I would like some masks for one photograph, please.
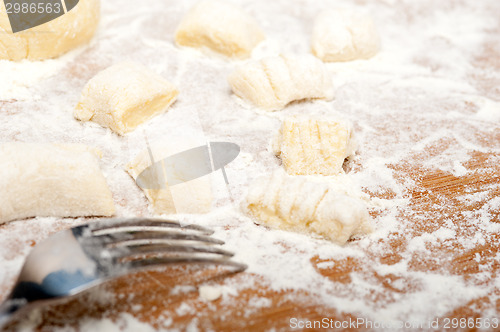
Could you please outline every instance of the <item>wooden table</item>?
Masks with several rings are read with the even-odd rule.
[[[360,116],[366,116],[373,130],[365,136],[366,140],[379,139],[381,145],[394,144],[394,153],[404,153],[404,157],[386,166],[391,169],[398,184],[407,188],[402,194],[387,188],[382,190],[364,189],[370,196],[385,199],[406,199],[408,203],[404,208],[392,207],[397,222],[407,226],[395,230],[383,239],[378,239],[377,250],[365,249],[365,258],[333,259],[332,267],[324,268],[318,256],[312,256],[310,262],[325,279],[347,287],[352,281],[353,272],[379,286],[381,291],[374,292],[364,300],[374,305],[395,302],[400,294],[409,294],[422,286],[410,279],[393,274],[380,275],[369,262],[390,266],[405,261],[409,272],[432,272],[439,275],[455,275],[467,280],[476,280],[481,272],[490,276],[481,282],[495,291],[491,295],[478,297],[466,303],[459,303],[438,318],[480,318],[484,312],[496,313],[496,318],[500,318],[499,257],[500,233],[487,231],[481,225],[485,223],[500,223],[500,209],[498,202],[500,191],[500,117],[492,118],[495,122],[483,127],[469,121],[469,116],[480,111],[482,104],[455,95],[445,96],[418,95],[418,91],[398,87],[397,82],[390,86],[393,90],[389,95],[384,87],[374,88],[372,98],[380,94],[377,104],[382,108],[389,107],[391,112],[369,114],[360,111]],[[34,321],[38,331],[50,331],[55,327],[72,326],[77,327],[82,320],[91,318],[116,320],[115,324],[120,327],[122,313],[129,313],[156,329],[177,328],[183,330],[195,326],[202,330],[218,330],[222,331],[249,330],[261,331],[267,329],[290,330],[290,318],[297,317],[319,320],[325,317],[339,321],[354,320],[360,317],[357,312],[344,312],[342,307],[325,307],[307,292],[288,291],[276,292],[265,285],[260,276],[248,273],[228,275],[219,270],[205,270],[187,275],[184,267],[171,267],[166,270],[143,272],[121,278],[102,287],[97,291],[81,295],[65,303],[43,307]],[[476,89],[477,94],[500,105],[500,6],[494,1],[486,1],[477,7],[485,6],[479,13],[493,12],[496,19],[496,27],[483,31],[481,47],[473,51],[464,80]],[[411,25],[417,20],[431,18],[434,9],[440,13],[457,9],[470,10],[472,5],[459,1],[427,2],[374,1],[370,6],[390,7]],[[180,283],[187,284],[187,277],[194,286],[211,279],[211,283],[254,281],[255,286],[241,291],[235,296],[211,302],[202,301],[195,287],[175,295],[171,293],[172,288]],[[431,234],[445,225],[453,225],[457,238],[474,239],[478,233],[485,240],[465,249],[460,241],[450,240],[424,243],[431,255],[412,252],[408,247],[411,240],[424,234]],[[422,45],[422,52],[414,57],[413,65],[428,68],[428,79],[451,79],[445,67],[450,59],[436,64],[428,55],[437,39],[429,38],[430,45]],[[441,156],[445,159],[450,151],[468,154],[468,160],[460,165],[465,168],[458,176],[431,163]],[[7,250],[13,257],[26,254],[25,247],[33,245],[47,234],[38,234],[28,243],[9,242]],[[459,135],[430,140],[422,149],[413,149],[414,145],[420,144],[429,133],[443,128],[452,133],[459,128]],[[361,152],[353,163],[351,172],[363,171],[367,157]],[[376,225],[381,225],[388,212],[383,209],[371,209]],[[268,306],[250,308],[249,302],[256,296],[270,300]],[[17,106],[15,101],[0,101],[0,109],[14,112]],[[71,74],[83,81],[91,75],[75,66]],[[0,299],[5,296],[15,280],[11,278],[11,282],[0,286]],[[355,108],[346,97],[340,96],[335,105]],[[48,233],[67,227],[66,223],[58,222]],[[463,196],[484,192],[475,200],[464,200]],[[463,139],[485,148],[465,147]],[[309,22],[311,14],[306,10],[303,16],[303,22]],[[99,294],[115,294],[113,302]],[[459,115],[447,118],[439,115],[447,112]],[[390,147],[380,147],[380,153],[389,153]],[[355,1],[361,7],[368,5],[369,1]],[[28,221],[19,221],[26,227],[35,227]],[[10,225],[0,225],[0,230],[9,230]],[[172,30],[175,20],[164,28]],[[450,44],[443,49],[460,48]],[[256,8],[245,2],[252,12]],[[86,52],[82,59],[90,60]],[[289,9],[285,15],[295,12]],[[363,133],[364,128],[356,127]],[[287,6],[280,2],[278,6]],[[403,140],[406,144],[398,145]]]

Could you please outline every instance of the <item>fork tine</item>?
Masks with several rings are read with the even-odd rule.
[[[233,257],[234,253],[215,247],[211,246],[175,245],[169,244],[145,244],[132,241],[128,242],[123,242],[107,250],[112,257],[121,258],[128,256],[151,254],[181,253],[195,253],[215,254],[227,257]]]
[[[224,241],[219,240],[208,236],[174,232],[160,231],[161,232],[153,231],[146,231],[142,232],[130,232],[114,233],[102,235],[96,235],[85,239],[91,243],[103,243],[109,246],[115,246],[122,242],[135,241],[138,243],[148,244],[157,243],[166,243],[174,241],[184,241],[199,242],[209,244],[224,244]]]
[[[115,268],[118,274],[121,268],[139,270],[174,264],[191,263],[223,265],[235,268],[235,273],[246,269],[247,265],[228,260],[235,254],[228,251],[214,247],[214,245],[221,245],[225,242],[209,236],[213,234],[213,231],[198,225],[181,225],[178,221],[167,219],[143,218],[134,218],[132,219],[110,219],[97,222],[89,226],[91,232],[86,236],[80,239],[81,243],[98,258],[100,252],[92,250],[98,247],[106,248],[103,262],[105,265],[110,264],[111,272]]]
[[[192,264],[194,263],[199,264],[216,265],[220,265],[232,267],[236,269],[235,272],[240,272],[245,270],[248,266],[245,264],[235,262],[231,260],[214,258],[198,257],[180,257],[162,258],[158,257],[139,259],[141,260],[131,261],[126,263],[130,269],[139,270],[150,269],[168,265],[177,264]]]
[[[167,231],[173,229],[183,229],[187,230],[198,231],[205,235],[209,235],[213,234],[213,231],[202,226],[190,224],[188,225],[182,225],[178,222],[174,220],[149,218],[135,218],[133,219],[109,219],[95,223],[91,228],[93,235],[99,235],[116,233],[121,232],[148,231],[146,230],[157,231]]]

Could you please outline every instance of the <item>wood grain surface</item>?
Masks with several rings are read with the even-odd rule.
[[[83,317],[87,318],[116,317],[123,312],[129,312],[141,321],[146,322],[159,329],[177,328],[188,330],[194,319],[200,329],[223,331],[260,331],[272,328],[279,330],[290,330],[290,318],[299,317],[318,321],[326,317],[340,321],[357,320],[356,314],[343,312],[341,308],[329,308],[316,304],[315,298],[306,293],[288,292],[277,292],[267,289],[265,285],[253,287],[239,293],[230,303],[218,301],[208,303],[200,300],[196,287],[173,296],[172,289],[179,284],[196,286],[207,282],[217,285],[222,279],[232,278],[235,282],[252,278],[259,285],[259,276],[243,273],[233,275],[222,269],[187,268],[178,266],[162,270],[137,273],[109,283],[91,294],[84,294],[62,304],[48,306],[40,311],[38,331],[49,331],[55,327],[77,326]],[[477,211],[492,198],[500,195],[500,155],[477,153],[466,166],[472,173],[459,178],[442,172],[430,172],[409,162],[392,166],[401,177],[415,180],[417,184],[410,194],[411,214],[400,215],[400,218],[415,221],[406,234],[398,233],[384,241],[390,253],[381,256],[376,252],[367,252],[369,258],[391,265],[398,263],[410,238],[435,231],[446,220],[460,226],[461,235],[473,237],[476,232],[482,232],[476,225],[471,225],[460,215],[464,211]],[[415,255],[408,266],[411,271],[432,271],[444,274],[454,274],[466,277],[479,272],[479,266],[491,260],[490,271],[494,277],[500,270],[500,264],[492,259],[498,254],[500,235],[496,234],[483,243],[470,250],[463,251],[460,244],[452,241],[446,245],[428,243],[428,248],[432,253],[432,257]],[[394,294],[410,292],[420,286],[411,280],[405,280],[395,275],[379,275],[364,261],[352,258],[334,261],[331,268],[318,268],[321,259],[315,257],[310,261],[320,274],[336,283],[347,284],[351,282],[350,272],[361,270],[366,277],[376,281],[382,287],[380,292],[371,294],[367,301],[395,301]],[[441,318],[478,318],[485,307],[493,307],[500,313],[500,300],[492,303],[489,297],[483,296],[452,310]],[[462,194],[485,191],[485,188],[492,188],[482,200],[469,204],[456,199]],[[271,300],[271,306],[248,311],[249,300],[256,295]],[[101,292],[116,294],[116,301],[109,303],[95,295]],[[492,211],[490,222],[500,223],[500,211]],[[185,313],[180,309],[184,304],[196,309],[196,313],[189,312]],[[481,253],[481,261],[476,260],[476,253]],[[12,323],[11,330],[17,330],[16,323]],[[392,193],[387,193],[380,198],[390,197]],[[443,145],[434,147],[438,152]],[[496,289],[496,295],[500,295],[500,289]],[[398,287],[393,286],[396,279]],[[500,145],[500,136],[496,142]]]
[[[357,312],[345,312],[342,307],[325,307],[312,295],[306,292],[285,291],[277,292],[267,287],[258,276],[248,273],[231,274],[221,269],[176,266],[157,271],[141,272],[118,279],[102,286],[96,291],[80,295],[63,303],[45,306],[36,313],[37,331],[51,331],[55,328],[69,326],[78,327],[83,318],[108,318],[120,324],[119,317],[125,311],[156,329],[189,329],[194,320],[200,330],[239,331],[290,330],[290,319],[296,316],[318,321],[325,317],[337,320],[354,320],[358,318]],[[404,209],[398,210],[397,221],[406,223],[409,227],[403,232],[395,232],[378,243],[377,250],[364,249],[368,259],[390,266],[400,262],[410,240],[423,234],[434,232],[447,223],[452,223],[457,231],[456,237],[473,239],[476,234],[482,234],[485,241],[466,249],[459,241],[450,240],[425,244],[432,256],[415,253],[408,262],[407,270],[459,276],[468,279],[486,271],[491,275],[482,282],[490,287],[500,272],[500,264],[496,258],[500,248],[500,233],[487,233],[478,224],[470,222],[493,199],[500,197],[500,153],[466,151],[470,158],[463,166],[467,171],[462,177],[436,169],[426,162],[450,149],[456,151],[466,149],[451,136],[432,143],[423,150],[411,152],[405,159],[390,165],[397,180],[402,184],[410,181],[412,185],[404,195],[410,204]],[[324,260],[316,256],[309,261],[323,277],[340,285],[353,282],[351,275],[354,270],[379,287],[363,300],[374,305],[398,302],[399,294],[406,294],[419,289],[421,285],[413,279],[391,274],[381,275],[365,260],[354,258],[334,260],[325,268]],[[482,48],[476,51],[469,80],[481,95],[500,102],[500,19],[497,28],[487,32]],[[440,318],[479,318],[484,311],[495,312],[500,319],[500,287],[496,284],[494,294],[479,297],[450,310]],[[381,137],[398,137],[399,133],[415,125],[419,110],[402,107],[391,121],[392,127],[388,127],[386,116],[373,116],[373,126]],[[206,282],[217,285],[227,281],[246,283],[251,280],[254,286],[239,292],[228,301],[207,302],[200,299],[196,286]],[[436,130],[456,126],[469,129],[468,134],[476,141],[492,147],[498,151],[500,147],[500,124],[493,131],[471,126],[461,117],[452,122],[438,121],[432,124]],[[391,199],[397,197],[397,193],[388,190],[366,192],[372,197]],[[270,306],[249,307],[250,300],[256,296],[270,300]],[[488,223],[500,223],[500,210],[490,210]],[[477,112],[477,104],[461,104],[460,112]],[[9,325],[9,330],[15,331],[22,328],[25,317]],[[471,201],[461,199],[465,194],[484,193],[479,199]],[[195,286],[173,295],[172,289],[179,284]],[[362,157],[352,165],[352,172],[363,168]],[[0,286],[0,294],[7,294],[13,282]],[[385,211],[374,210],[370,212],[375,219]],[[113,302],[99,294],[115,294]],[[1,106],[16,101],[0,101]],[[183,310],[186,305],[196,311]],[[66,227],[62,223],[53,230]],[[426,58],[417,60],[426,65]],[[461,1],[449,1],[459,6]]]

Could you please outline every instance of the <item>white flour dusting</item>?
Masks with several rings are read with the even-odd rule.
[[[102,21],[97,35],[89,46],[55,60],[13,63],[0,60],[0,142],[76,142],[98,147],[105,154],[100,164],[111,188],[119,216],[148,215],[147,200],[123,168],[144,147],[143,130],[156,140],[175,140],[175,132],[202,131],[208,141],[233,141],[241,146],[241,155],[226,168],[234,203],[229,198],[220,172],[212,176],[216,196],[214,212],[204,216],[178,216],[184,222],[195,223],[214,229],[214,236],[226,242],[225,249],[236,252],[234,259],[249,264],[247,272],[256,275],[272,291],[290,290],[309,293],[308,300],[317,305],[377,320],[428,321],[484,296],[492,303],[481,309],[483,317],[499,317],[495,305],[500,299],[500,275],[487,272],[500,263],[500,255],[474,256],[480,270],[466,277],[443,270],[421,271],[413,266],[418,259],[433,261],[439,266],[453,263],[429,250],[429,245],[441,244],[446,249],[467,251],[498,239],[500,198],[494,196],[500,185],[484,186],[478,191],[460,193],[457,199],[465,206],[459,216],[446,214],[447,197],[426,207],[433,212],[424,212],[411,205],[411,197],[421,178],[403,173],[408,164],[430,172],[441,172],[463,178],[481,172],[491,177],[500,162],[500,90],[500,71],[475,64],[486,42],[498,42],[500,2],[493,0],[434,1],[387,0],[383,1],[235,0],[259,22],[269,38],[253,54],[254,59],[280,53],[309,53],[313,19],[326,7],[357,7],[373,16],[382,40],[381,52],[371,60],[329,64],[337,95],[332,102],[321,101],[293,103],[282,111],[271,113],[255,110],[231,94],[226,77],[239,62],[208,56],[189,49],[178,49],[173,43],[174,32],[183,15],[196,1],[155,1],[107,0],[102,3]],[[304,235],[266,229],[242,214],[238,207],[250,182],[259,176],[280,167],[270,148],[270,142],[285,116],[305,113],[317,115],[339,114],[354,123],[360,147],[349,174],[350,178],[372,196],[371,209],[374,214],[375,233],[341,246]],[[73,118],[73,109],[86,82],[100,70],[123,60],[139,61],[173,83],[181,90],[178,100],[166,114],[156,118],[125,137],[120,137],[93,123],[82,124]],[[32,245],[54,232],[83,221],[51,218],[34,218],[0,226],[0,300],[7,295]],[[123,312],[117,319],[85,319],[76,327],[81,331],[153,331],[152,327]],[[242,291],[256,285],[255,277],[242,274],[236,281],[229,279],[221,283],[221,304],[230,307]],[[349,272],[350,283],[343,283],[323,276],[318,271],[334,268],[328,260],[354,259],[366,266]],[[443,216],[433,231],[421,232],[413,223]],[[479,171],[468,164],[476,153],[490,154],[489,160]],[[271,306],[270,299],[253,297],[246,312]],[[391,252],[388,242],[402,237],[408,242],[403,252]],[[392,280],[390,293],[370,273]],[[194,307],[182,303],[177,314],[197,313]],[[193,319],[187,329],[195,330],[203,326],[202,316]],[[466,220],[472,230],[468,233],[455,224],[455,220]],[[380,258],[393,255],[401,258],[390,265]],[[310,259],[316,256],[321,260],[316,269]],[[159,324],[170,330],[170,317]],[[59,331],[74,331],[69,325]],[[489,79],[490,87],[482,84]]]

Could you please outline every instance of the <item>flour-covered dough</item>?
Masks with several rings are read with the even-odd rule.
[[[22,59],[39,60],[57,57],[79,46],[87,43],[92,37],[98,25],[100,14],[100,0],[80,0],[76,6],[65,14],[51,21],[24,31],[12,33],[11,27],[3,1],[0,5],[0,59],[13,60],[17,61]]]
[[[337,190],[333,183],[311,180],[304,176],[290,176],[282,171],[276,171],[270,176],[265,176],[256,180],[251,186],[247,196],[243,203],[242,208],[245,212],[254,217],[258,223],[262,223],[272,228],[319,235],[324,238],[343,245],[352,236],[369,233],[372,228],[366,204],[360,199],[346,195],[342,190]]]
[[[379,50],[380,38],[372,20],[369,16],[358,12],[345,9],[339,9],[335,10],[328,10],[320,14],[315,20],[312,37],[312,52],[319,58],[326,62],[347,61],[358,59],[368,59],[375,55]]]
[[[228,78],[229,83],[234,93],[240,97],[250,102],[263,109],[272,111],[282,109],[288,104],[293,101],[307,99],[323,99],[330,100],[334,97],[332,79],[325,66],[322,62],[313,56],[309,55],[295,56],[285,56],[268,57],[261,60],[248,62],[242,65],[232,72]]]
[[[314,117],[288,117],[283,122],[279,132],[273,143],[273,148],[275,153],[282,161],[284,167],[288,174],[295,175],[312,175],[316,174],[327,175],[336,175],[343,172],[342,166],[346,158],[353,155],[356,149],[356,145],[353,135],[352,125],[347,121]]]
[[[83,145],[73,144],[5,143],[0,146],[0,224],[9,221],[38,216],[68,217],[91,216],[112,216],[115,212],[113,198],[105,179],[100,170],[96,153],[101,153]]]
[[[257,22],[240,8],[229,1],[215,0],[204,0],[192,8],[179,25],[175,34],[175,40],[178,45],[211,50],[229,57],[244,58],[248,57],[255,46],[264,40],[265,36]]]
[[[166,111],[169,106],[175,101],[178,94],[176,87],[157,74],[142,65],[131,62],[122,62],[100,72],[87,83],[83,90],[81,97],[74,114],[75,118],[82,121],[93,121],[122,135],[133,130],[138,126],[153,117]]]
[[[151,205],[152,213],[159,214],[165,214],[186,213],[199,214],[211,212],[213,198],[211,184],[209,176],[205,176],[186,182],[169,186],[164,171],[165,164],[161,162],[168,157],[185,150],[188,143],[192,148],[197,144],[189,142],[189,138],[184,139],[180,138],[178,142],[166,139],[160,143],[152,144],[151,151],[154,161],[158,166],[157,170],[158,174],[157,179],[162,179],[162,189],[154,189],[142,188]],[[127,166],[127,171],[135,181],[142,172],[153,164],[148,149],[138,154]]]

